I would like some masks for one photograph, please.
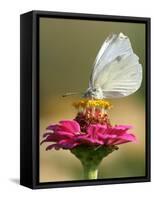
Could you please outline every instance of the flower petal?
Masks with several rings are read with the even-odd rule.
[[[46,133],[42,136],[45,138],[41,143],[41,144],[45,142],[54,142],[54,144],[48,145],[47,150],[54,148],[57,149],[63,148],[61,149],[71,149],[79,145],[84,145],[84,144],[92,146],[95,145],[95,146],[106,145],[104,146],[113,145],[118,145],[129,142],[135,142],[136,140],[135,136],[127,131],[132,128],[132,126],[126,125],[121,125],[111,126],[99,124],[92,124],[88,125],[86,129],[85,128],[84,133],[81,133],[81,131],[79,123],[74,120],[64,120],[59,122],[59,124],[54,124],[47,127],[48,128],[46,129],[51,131]]]
[[[62,127],[64,130],[65,128],[67,132],[68,131],[72,133],[80,132],[80,125],[74,120],[62,120],[64,121],[60,121],[60,125],[62,125]]]

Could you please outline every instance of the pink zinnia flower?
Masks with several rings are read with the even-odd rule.
[[[107,126],[108,125],[94,124],[90,124],[85,131],[86,132],[82,132],[81,129],[80,125],[77,121],[73,120],[66,120],[64,121],[60,121],[59,124],[56,124],[48,126],[47,129],[49,132],[46,133],[42,136],[45,138],[41,143],[47,142],[51,143],[53,143],[48,146],[47,146],[46,150],[49,150],[53,148],[58,149],[62,148],[63,149],[72,149],[75,147],[82,145],[95,146],[93,147],[102,146],[106,147],[113,146],[114,146],[129,142],[135,142],[136,140],[135,136],[131,133],[129,131],[132,127],[127,125]]]

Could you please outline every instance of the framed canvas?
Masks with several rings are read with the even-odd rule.
[[[20,184],[32,188],[44,188],[93,185],[122,183],[145,182],[150,181],[150,18],[85,14],[54,12],[36,11],[32,11],[21,15],[20,21],[21,67],[21,121],[20,144]]]

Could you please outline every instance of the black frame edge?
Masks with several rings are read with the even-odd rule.
[[[24,15],[28,13],[33,13],[34,16],[38,16],[36,15],[43,16],[47,16],[51,17],[51,15],[54,19],[54,17],[61,18],[69,19],[70,18],[77,19],[81,19],[81,18],[86,20],[99,20],[103,21],[103,19],[109,21],[118,21],[131,22],[131,21],[139,23],[144,23],[151,19],[150,17],[146,17],[130,16],[128,16],[112,15],[102,14],[80,13],[70,12],[52,11],[51,11],[33,10],[26,13],[21,14]]]
[[[32,144],[33,146],[32,137],[32,12],[30,12],[23,15],[20,15],[20,184],[24,186],[26,186],[32,188],[33,181],[32,180],[32,173],[33,175],[32,168]]]
[[[147,156],[146,163],[146,176],[150,183],[151,179],[151,18],[148,18],[146,21],[146,55],[146,67],[147,65],[146,78],[147,81],[146,86],[146,128],[148,135],[146,137],[146,158]]]

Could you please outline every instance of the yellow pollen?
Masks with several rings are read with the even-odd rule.
[[[109,102],[101,99],[82,99],[78,101],[73,103],[73,105],[76,109],[83,108],[83,109],[88,108],[93,108],[91,107],[99,108],[110,109],[112,106]]]

